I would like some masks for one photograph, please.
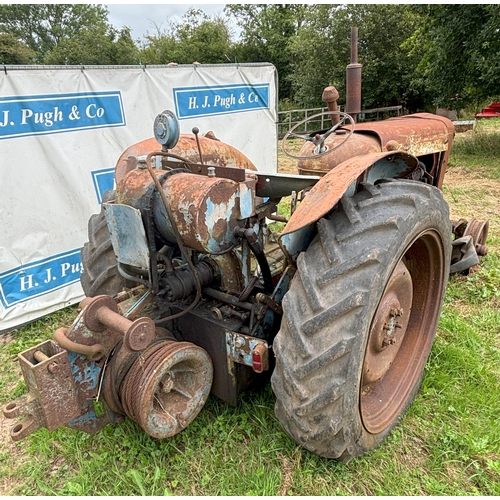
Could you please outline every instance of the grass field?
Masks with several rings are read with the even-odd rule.
[[[444,188],[454,221],[464,217],[490,220],[489,253],[468,276],[454,276],[450,281],[437,335],[418,396],[398,427],[378,449],[346,464],[318,457],[298,447],[282,430],[273,413],[274,398],[269,384],[260,392],[243,394],[236,409],[212,397],[195,421],[184,431],[170,440],[156,440],[143,433],[136,424],[128,420],[121,426],[108,426],[99,434],[91,436],[66,428],[49,433],[44,428],[17,445],[9,440],[8,429],[11,423],[0,416],[0,495],[346,495],[500,495],[500,120],[488,120],[477,124],[476,131],[457,135]],[[56,328],[70,323],[76,314],[74,307],[54,314],[0,338],[0,405],[24,393],[24,385],[16,359],[17,353],[51,336]]]

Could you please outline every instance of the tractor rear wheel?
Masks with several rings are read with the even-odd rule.
[[[447,204],[438,188],[414,181],[393,180],[365,186],[351,198],[344,197],[331,214],[317,223],[318,234],[308,249],[298,257],[296,274],[284,299],[282,325],[273,345],[276,358],[276,367],[272,377],[272,386],[277,398],[275,412],[287,433],[300,445],[321,456],[347,461],[378,446],[399,421],[417,393],[436,331],[448,278],[451,247],[451,226]]]
[[[83,290],[87,297],[93,297],[99,295],[107,295],[114,296],[125,287],[130,287],[135,286],[130,282],[120,275],[117,265],[117,260],[112,245],[103,207],[101,206],[100,212],[91,216],[88,223],[88,233],[89,241],[85,243],[81,252],[82,262],[84,270],[80,279]],[[103,195],[103,202],[111,202],[114,198],[114,191],[110,190]]]

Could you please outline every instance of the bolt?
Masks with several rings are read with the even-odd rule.
[[[58,364],[54,362],[53,362],[49,364],[47,368],[49,372],[54,374],[58,372],[60,368]]]
[[[395,317],[402,316],[404,311],[403,310],[402,308],[391,308],[390,311],[390,315],[391,317]]]
[[[383,340],[382,345],[383,347],[387,347],[387,346],[395,344],[396,340],[392,337],[386,336]]]

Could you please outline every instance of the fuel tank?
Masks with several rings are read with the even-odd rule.
[[[219,166],[239,168],[251,170],[258,170],[255,166],[244,154],[234,147],[215,138],[212,132],[208,132],[205,136],[198,135],[203,157],[203,163],[212,166]],[[145,156],[152,152],[161,151],[161,147],[154,137],[137,143],[126,149],[121,155],[117,162],[115,169],[115,180],[117,185],[127,173],[136,168],[138,158]],[[195,134],[181,134],[175,147],[169,151],[184,158],[188,161],[195,163],[200,163],[200,156],[196,141]]]

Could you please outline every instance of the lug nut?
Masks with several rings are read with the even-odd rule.
[[[390,316],[393,317],[395,317],[402,316],[404,312],[402,308],[391,308],[390,312]]]
[[[382,345],[383,347],[387,347],[387,346],[395,344],[396,340],[392,337],[386,336],[383,340]]]

